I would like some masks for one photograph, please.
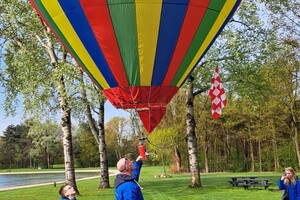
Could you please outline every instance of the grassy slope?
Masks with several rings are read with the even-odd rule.
[[[202,187],[198,188],[188,188],[191,179],[190,174],[172,175],[172,178],[167,178],[155,179],[153,176],[159,174],[164,170],[160,167],[148,167],[143,167],[140,179],[140,185],[144,188],[142,192],[145,200],[163,200],[167,199],[182,200],[208,200],[222,200],[226,199],[239,200],[269,200],[280,199],[282,192],[277,190],[277,180],[281,175],[278,173],[225,173],[201,174]],[[60,184],[56,187],[53,187],[53,185],[29,188],[27,189],[19,189],[8,191],[0,191],[0,200],[17,200],[21,199],[26,200],[48,200],[59,199],[58,191]],[[99,179],[86,180],[77,182],[78,188],[81,194],[76,198],[79,200],[114,200],[114,189],[113,187],[114,177],[110,177],[110,183],[112,188],[103,190],[98,189],[99,183]],[[250,188],[249,190],[245,190],[241,187],[233,187],[227,182],[231,176],[257,176],[271,179],[272,185],[269,189],[265,190],[261,187],[257,188]]]

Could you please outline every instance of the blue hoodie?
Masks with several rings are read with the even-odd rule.
[[[61,197],[60,200],[70,200],[70,199],[65,197]],[[71,200],[76,200],[76,198],[75,198]]]
[[[281,190],[286,190],[284,191],[288,192],[289,196],[289,200],[300,200],[300,184],[299,180],[296,180],[296,184],[295,185],[291,184],[289,186],[285,185],[283,180],[279,179],[278,182],[278,188]]]
[[[142,166],[142,162],[134,162],[134,170],[131,177],[125,174],[119,174],[117,175],[114,183],[115,189],[115,194],[116,200],[142,200],[144,199],[142,195],[141,189],[137,182],[138,182],[139,178],[140,171]]]

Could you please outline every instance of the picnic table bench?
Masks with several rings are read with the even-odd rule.
[[[247,188],[248,190],[250,186],[257,187],[261,186],[265,188],[263,189],[267,189],[272,183],[268,181],[270,180],[265,178],[251,177],[231,177],[231,180],[227,182],[229,182],[233,187],[241,186],[244,187],[245,191]]]
[[[229,182],[233,187],[236,187],[244,183],[244,179],[248,178],[249,179],[254,179],[258,178],[253,176],[251,177],[231,177],[231,180],[227,182]]]

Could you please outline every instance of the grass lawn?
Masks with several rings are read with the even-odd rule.
[[[179,174],[171,175],[171,178],[154,178],[154,175],[161,174],[163,170],[162,167],[153,167],[143,166],[139,184],[144,188],[142,192],[145,200],[196,200],[229,200],[269,200],[280,199],[283,192],[277,190],[277,181],[281,174],[277,173],[217,173],[201,174],[201,179],[202,187],[196,188],[189,188],[191,178],[190,174]],[[7,191],[0,191],[0,199],[3,200],[48,200],[59,199],[58,191],[61,184],[58,184],[56,188],[52,185],[35,187],[23,189],[19,189]],[[99,178],[88,180],[78,181],[77,184],[80,193],[77,197],[78,200],[115,200],[113,187],[114,177],[113,175],[110,179],[110,184],[112,188],[103,190],[98,189],[99,183]],[[231,176],[257,176],[263,178],[269,178],[273,184],[266,191],[263,187],[253,188],[252,187],[248,190],[245,190],[241,187],[233,187],[227,182]]]

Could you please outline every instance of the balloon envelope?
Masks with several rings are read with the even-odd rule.
[[[148,133],[154,129],[165,114],[167,105],[191,72],[207,51],[232,16],[241,0],[104,0],[30,0],[32,5],[61,42],[112,104],[117,108],[128,109],[136,109]]]

